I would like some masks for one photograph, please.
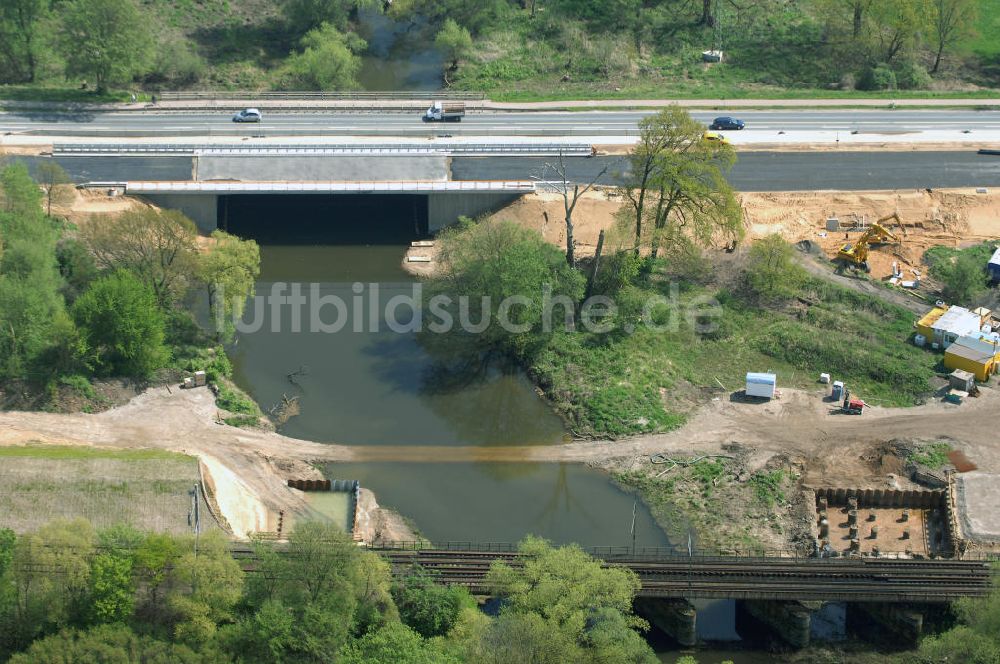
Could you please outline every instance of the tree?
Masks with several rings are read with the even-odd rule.
[[[45,356],[63,343],[71,345],[74,332],[60,291],[63,285],[58,269],[55,250],[58,232],[42,212],[40,188],[32,181],[24,164],[15,164],[0,171],[0,236],[3,240],[3,253],[0,262],[0,377],[13,378],[45,376],[64,368],[57,363],[64,355]]]
[[[965,253],[958,255],[952,260],[939,263],[932,266],[932,273],[943,282],[942,294],[950,301],[968,303],[984,292],[987,286],[987,277],[983,264],[973,255]]]
[[[366,43],[354,33],[343,34],[332,25],[325,23],[308,32],[301,40],[302,51],[290,55],[285,64],[282,85],[291,89],[330,90],[348,90],[358,87],[356,76],[362,63],[358,54],[366,48]]]
[[[432,576],[421,570],[417,570],[405,578],[403,582],[393,590],[393,595],[403,623],[424,637],[442,636],[448,633],[457,622],[463,610],[475,607],[475,602],[467,590],[460,586],[448,586],[437,584]]]
[[[415,23],[425,23],[433,27],[443,26],[448,19],[454,20],[457,24],[469,30],[471,34],[476,35],[489,26],[494,25],[497,17],[502,15],[507,6],[505,0],[479,0],[472,2],[465,0],[393,0],[389,10],[390,16]]]
[[[147,70],[152,58],[154,41],[145,17],[132,0],[72,0],[62,12],[62,43],[69,73],[94,77],[97,94],[104,93],[110,85],[126,82]]]
[[[80,228],[80,237],[94,255],[97,265],[104,270],[127,269],[152,289],[160,306],[166,308],[178,299],[187,289],[195,266],[197,250],[197,229],[193,222],[178,211],[143,208],[138,210],[131,210],[114,217],[99,217]]]
[[[22,648],[39,636],[67,627],[85,624],[88,614],[90,567],[89,560],[94,551],[95,535],[88,521],[78,519],[73,521],[52,521],[34,533],[21,536],[17,541],[12,565],[16,596],[14,616],[18,645]]]
[[[451,70],[457,69],[459,60],[463,59],[472,49],[472,38],[468,30],[449,18],[445,22],[435,38],[435,47],[444,54],[446,60],[451,63]]]
[[[573,183],[571,189],[564,157],[560,150],[556,164],[546,163],[543,173],[543,179],[547,178],[546,171],[552,171],[558,180],[546,182],[546,186],[556,191],[562,197],[564,205],[564,218],[566,229],[566,256],[569,266],[575,268],[576,264],[575,255],[574,227],[572,216],[579,199],[589,191],[608,171],[612,164],[608,163],[581,189],[579,183]]]
[[[198,260],[198,273],[207,290],[210,305],[216,313],[214,317],[217,336],[230,341],[234,332],[235,320],[241,319],[246,301],[253,293],[256,281],[260,273],[260,249],[255,241],[242,239],[217,229],[211,236],[215,243],[207,253]]]
[[[343,664],[460,664],[460,660],[442,652],[431,644],[425,641],[414,631],[399,623],[389,623],[378,630],[366,634],[361,638],[345,647],[337,661]]]
[[[660,247],[676,243],[684,235],[706,245],[715,238],[733,240],[743,235],[742,213],[734,192],[723,175],[735,162],[735,154],[731,147],[719,141],[703,140],[704,127],[680,107],[673,106],[640,121],[640,140],[629,156],[631,167],[627,181],[618,189],[624,199],[623,214],[632,219],[634,227],[634,249],[637,254],[643,244],[649,244],[654,257]]]
[[[876,63],[892,64],[900,54],[904,53],[914,45],[925,25],[927,8],[926,0],[882,0],[869,6],[867,15],[869,19],[866,24],[868,30],[869,48],[869,61]]]
[[[124,622],[131,616],[134,605],[133,558],[120,550],[104,553],[95,556],[91,564],[90,590],[91,594],[92,619],[95,624]]]
[[[283,4],[283,11],[294,33],[299,36],[318,27],[325,23],[340,31],[346,30],[351,14],[362,8],[377,9],[381,7],[381,3],[374,0],[285,0]]]
[[[203,646],[197,652],[186,646],[158,640],[146,635],[136,635],[128,626],[120,625],[102,625],[86,631],[69,630],[35,641],[25,652],[16,654],[9,660],[11,664],[64,664],[68,662],[93,662],[129,664],[140,662],[144,664],[216,664],[224,661],[211,645]]]
[[[773,234],[755,242],[751,247],[744,272],[745,286],[752,297],[765,301],[775,301],[789,298],[793,296],[806,277],[804,269],[794,261],[792,248],[779,234]]]
[[[242,594],[244,576],[238,562],[231,556],[226,539],[220,533],[211,533],[201,536],[197,543],[192,540],[184,542],[186,551],[177,558],[173,568],[168,573],[168,591],[166,595],[166,604],[170,612],[169,622],[173,627],[173,634],[176,640],[196,647],[212,640],[220,623],[231,622],[234,617],[234,609]]]
[[[95,281],[74,304],[73,316],[85,339],[95,370],[100,374],[145,377],[166,364],[170,354],[164,344],[164,319],[151,289],[125,270],[119,270]]]
[[[257,556],[256,573],[248,579],[246,602],[253,610],[253,615],[240,621],[228,640],[233,654],[248,652],[251,643],[267,647],[267,657],[262,649],[259,661],[275,661],[283,658],[314,662],[338,661],[337,654],[354,634],[376,630],[383,622],[395,619],[396,614],[390,593],[391,571],[385,561],[373,553],[360,550],[343,530],[332,524],[308,521],[297,524],[290,536],[287,551],[283,554],[276,553],[268,542],[257,542],[255,548]]]
[[[960,44],[966,39],[973,35],[977,17],[977,4],[972,0],[932,0],[931,7],[932,34],[936,43],[935,58],[931,73],[937,73],[943,56],[946,51]]]
[[[44,192],[46,205],[46,215],[50,217],[53,198],[59,203],[71,201],[71,191],[67,190],[66,185],[72,184],[72,180],[68,174],[58,163],[51,159],[40,161],[36,170],[37,181]]]
[[[528,361],[547,344],[553,333],[551,310],[547,310],[545,290],[549,289],[549,302],[568,301],[573,309],[583,295],[585,278],[569,267],[561,252],[543,239],[539,233],[510,222],[490,219],[446,230],[439,235],[440,273],[428,283],[427,292],[430,312],[440,308],[442,315],[422,332],[421,338],[430,348],[444,351],[446,356],[470,363],[481,363],[492,354]]]
[[[635,573],[621,568],[606,568],[575,545],[554,548],[544,540],[528,537],[518,547],[525,559],[523,566],[515,569],[503,561],[495,561],[485,579],[493,592],[505,601],[501,618],[511,621],[502,632],[492,631],[489,649],[512,654],[533,643],[531,660],[515,657],[510,661],[604,661],[656,662],[650,647],[633,630],[647,628],[646,623],[632,614],[632,603],[640,585]],[[529,638],[531,634],[548,634],[547,639]]]
[[[46,48],[43,26],[49,15],[49,3],[45,0],[5,0],[0,6],[0,82],[34,82],[38,73],[39,61]]]
[[[530,536],[520,543],[518,550],[523,556],[523,567],[515,568],[502,561],[494,561],[485,580],[491,591],[506,602],[505,610],[515,613],[536,613],[552,624],[578,637],[583,635],[592,611],[604,608],[615,610],[625,618],[631,627],[644,627],[646,623],[632,614],[632,603],[640,587],[639,579],[632,571],[622,568],[604,568],[601,562],[592,558],[575,545],[554,548],[547,541]]]

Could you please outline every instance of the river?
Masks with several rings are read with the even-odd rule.
[[[278,428],[282,433],[309,440],[360,445],[558,445],[568,438],[561,422],[521,372],[492,368],[470,380],[442,383],[435,378],[435,361],[411,334],[392,332],[382,309],[390,297],[410,294],[416,281],[401,268],[406,232],[367,238],[374,243],[361,245],[357,233],[310,234],[295,238],[288,222],[277,224],[261,237],[262,270],[256,290],[261,317],[250,304],[244,322],[261,319],[260,330],[240,333],[231,351],[235,381],[267,409],[285,397],[299,397],[300,412]],[[632,542],[632,513],[635,508],[635,545],[669,547],[670,543],[645,506],[601,471],[574,464],[458,462],[450,463],[333,463],[324,469],[328,478],[357,479],[376,494],[381,504],[411,519],[421,534],[435,541],[514,542],[531,533],[559,543],[575,542],[585,546],[629,546]],[[732,601],[701,602],[698,624],[700,638],[719,642],[737,639]],[[337,333],[311,330],[310,306],[317,297],[340,298],[346,305],[342,328]],[[296,283],[305,297],[297,332],[291,306],[265,306],[277,283],[286,295]],[[701,650],[702,661],[760,662],[754,653]],[[650,637],[664,661],[673,662],[679,654],[665,637]],[[254,224],[231,223],[232,232],[253,236]],[[332,324],[336,307],[327,307],[320,319]],[[278,243],[282,228],[289,233]]]

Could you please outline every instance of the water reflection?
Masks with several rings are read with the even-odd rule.
[[[603,472],[577,464],[433,463],[379,463],[333,463],[323,470],[328,477],[359,479],[362,485],[374,491],[381,505],[393,508],[416,523],[423,535],[434,541],[485,541],[517,542],[529,533],[560,543],[576,542],[584,546],[625,546],[631,544],[630,529],[634,497],[613,484]],[[669,546],[668,538],[656,525],[647,509],[639,502],[636,513],[636,541],[639,546]]]
[[[411,23],[396,22],[389,17],[374,10],[361,10],[359,14],[359,32],[368,43],[368,50],[362,58],[362,64],[357,79],[363,89],[378,91],[436,90],[441,87],[444,58],[423,29],[422,21]]]
[[[369,325],[371,309],[367,297],[359,314],[366,330],[354,333],[354,312],[349,308],[345,325],[338,333],[309,332],[309,314],[303,314],[296,333],[290,306],[280,307],[276,326],[272,326],[270,309],[263,315],[248,307],[244,320],[261,319],[261,330],[242,334],[232,352],[235,379],[266,408],[281,401],[283,396],[299,396],[300,414],[281,426],[282,433],[299,438],[355,444],[436,445],[526,445],[559,443],[565,434],[561,421],[538,396],[523,372],[491,366],[463,381],[443,382],[435,360],[419,345],[414,334],[396,334],[387,328],[380,307],[375,326]],[[409,293],[413,281],[400,267],[403,249],[397,246],[262,246],[262,274],[256,296],[267,299],[274,282],[320,283],[318,293],[352,303],[354,282],[378,283],[382,303],[394,294]]]

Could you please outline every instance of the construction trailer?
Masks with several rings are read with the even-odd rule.
[[[918,334],[927,340],[936,348],[947,348],[959,338],[979,333],[982,327],[990,318],[990,311],[984,310],[970,311],[964,307],[956,306],[947,307],[943,304],[939,304],[919,320],[915,326]]]
[[[981,333],[976,336],[966,336],[960,338],[946,348],[943,363],[946,368],[954,370],[961,370],[972,374],[976,380],[982,383],[987,381],[991,375],[1000,372],[1000,337],[995,334],[987,334]]]
[[[746,376],[746,382],[745,395],[749,397],[754,397],[770,399],[775,396],[776,386],[776,374],[770,373],[757,373],[749,372]]]

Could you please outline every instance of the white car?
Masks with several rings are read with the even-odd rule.
[[[248,108],[241,110],[232,117],[232,121],[237,123],[250,122],[261,122],[262,118],[261,112],[255,108]]]

